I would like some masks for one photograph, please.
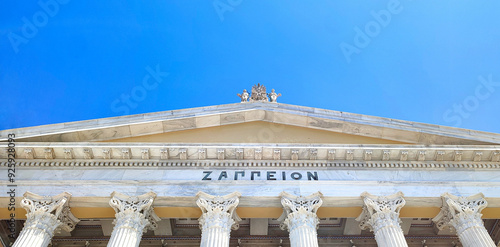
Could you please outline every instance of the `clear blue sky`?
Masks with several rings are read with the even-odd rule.
[[[385,0],[381,1],[295,0],[158,0],[138,1],[110,0],[102,1],[48,0],[34,1],[21,0],[0,2],[0,95],[2,102],[0,109],[0,130],[39,125],[238,102],[236,94],[258,82],[283,94],[279,102],[399,119],[500,133],[500,1],[457,1]]]

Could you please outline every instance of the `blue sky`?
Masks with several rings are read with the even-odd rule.
[[[0,112],[0,129],[6,129],[91,119],[238,102],[236,94],[258,82],[283,94],[278,102],[500,133],[500,27],[500,1],[437,1],[403,0],[351,1],[317,0],[313,1],[215,0],[82,1],[72,0],[52,0],[30,1],[21,0],[0,2],[0,96],[3,102]]]

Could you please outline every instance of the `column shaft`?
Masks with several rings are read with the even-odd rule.
[[[28,228],[24,227],[14,244],[13,247],[46,247],[50,243],[52,236],[44,230],[36,227],[30,227]]]
[[[317,233],[315,228],[314,228],[303,226],[290,231],[290,241],[291,247],[318,247]]]
[[[202,232],[202,237],[200,247],[218,247],[229,246],[230,232],[220,227],[212,227],[214,228],[207,229]]]
[[[484,227],[470,227],[462,232],[462,233],[458,235],[460,240],[464,247],[471,247],[475,246],[488,247],[494,247],[496,246],[488,233]]]
[[[402,230],[395,227],[386,227],[381,229],[374,233],[377,244],[379,246],[395,247],[408,246]]]
[[[139,246],[142,236],[144,229],[149,223],[144,217],[141,213],[135,212],[130,213],[123,212],[116,214],[116,223],[109,241],[107,247],[135,247]]]

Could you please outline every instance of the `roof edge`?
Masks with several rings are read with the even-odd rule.
[[[327,119],[372,126],[396,129],[406,131],[420,132],[435,135],[442,135],[454,138],[473,140],[477,141],[495,143],[500,143],[500,134],[431,124],[366,115],[332,110],[273,102],[245,102],[183,109],[131,115],[61,123],[11,129],[0,131],[0,141],[7,141],[9,133],[15,133],[18,138],[26,138],[67,133],[76,131],[115,127],[137,124],[141,124],[174,119],[205,116],[255,110],[260,110],[285,113],[302,116]]]

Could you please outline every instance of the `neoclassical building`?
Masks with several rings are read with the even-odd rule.
[[[0,201],[0,246],[32,247],[109,246],[115,247],[164,246],[242,247],[247,246],[299,247],[328,246],[354,247],[373,246],[449,246],[497,246],[500,239],[500,134],[490,133],[278,103],[274,90],[268,94],[264,86],[256,85],[251,91],[240,94],[240,103],[40,126],[0,131],[1,192]]]

